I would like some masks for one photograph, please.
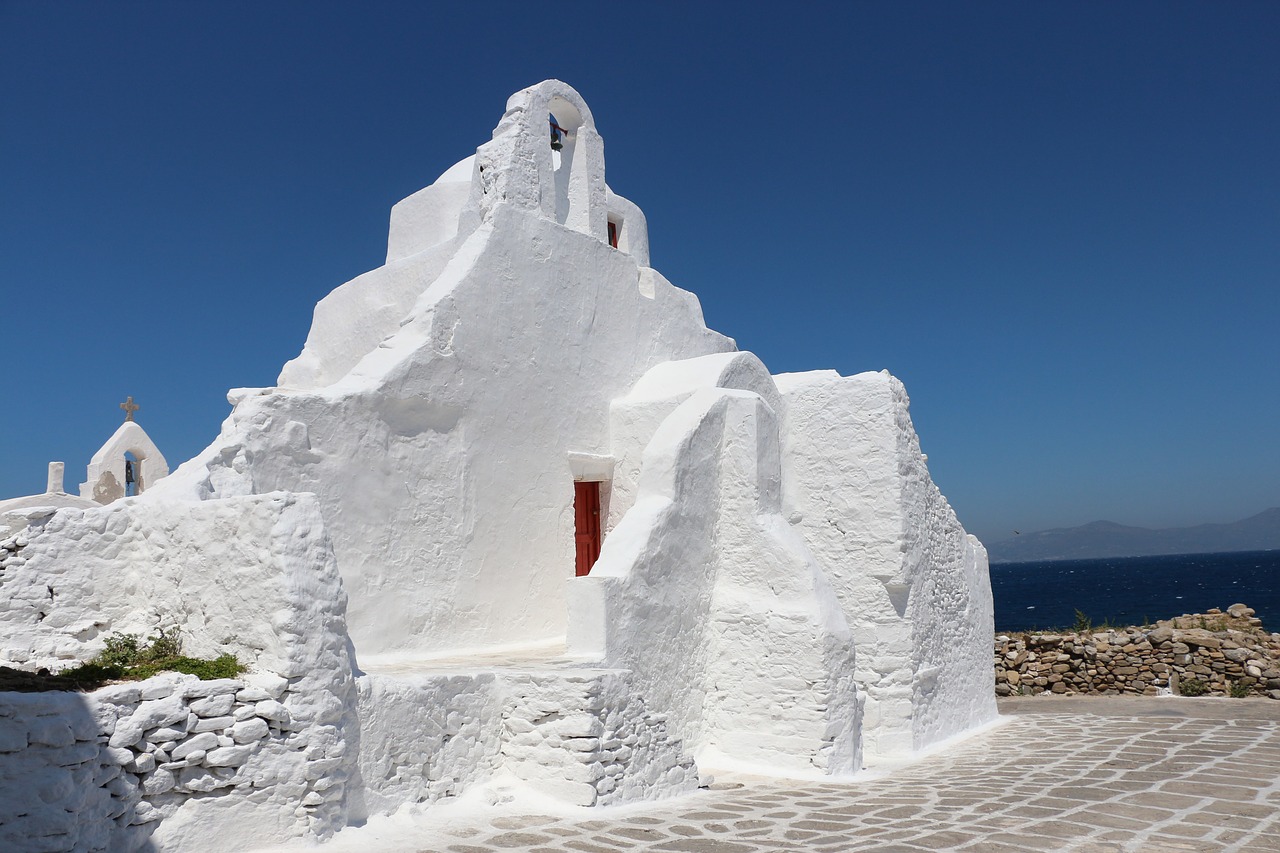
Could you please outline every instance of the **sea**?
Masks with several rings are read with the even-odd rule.
[[[990,567],[996,630],[1004,633],[1073,626],[1077,609],[1095,624],[1138,625],[1189,613],[1202,613],[1213,607],[1223,610],[1238,602],[1253,608],[1267,630],[1280,633],[1280,550],[1075,560],[1062,560],[995,564]]]

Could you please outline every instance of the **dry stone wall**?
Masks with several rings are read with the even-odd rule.
[[[666,716],[652,712],[621,673],[606,671],[585,671],[579,674],[528,674],[513,676],[503,716],[503,757],[506,766],[515,776],[567,801],[584,806],[617,804],[693,791],[699,786],[699,772],[680,740],[669,731]]]
[[[203,680],[170,672],[141,682],[112,685],[88,694],[66,692],[0,693],[0,849],[34,851],[127,851],[186,847],[192,838],[165,838],[170,818],[189,829],[198,825],[213,796],[232,794],[287,829],[281,834],[326,837],[345,823],[344,790],[349,774],[346,744],[335,727],[295,718],[290,709],[290,680],[263,672],[246,679]]]
[[[500,685],[492,672],[479,674],[363,675],[357,680],[361,740],[359,754],[360,782],[350,815],[357,820],[394,811],[403,804],[432,802],[463,793],[469,786],[489,780],[501,765]]]
[[[137,815],[136,806],[141,799],[136,776],[131,777],[104,751],[99,724],[82,694],[72,693],[5,693],[0,693],[0,849],[51,853],[55,851],[133,851],[144,845],[154,826]]]
[[[365,673],[358,680],[361,727],[359,778],[351,810],[353,820],[392,812],[401,805],[434,802],[460,794],[505,772],[558,799],[583,806],[620,804],[696,790],[700,774],[684,743],[671,731],[666,717],[649,708],[626,673],[605,668],[550,667],[405,674]]]
[[[1266,696],[1280,701],[1280,635],[1266,632],[1250,607],[1235,604],[1225,613],[1217,609],[1158,622],[1154,627],[1128,627],[1086,632],[1036,633],[997,636],[995,646],[995,690],[998,696],[1041,694],[1098,694]]]

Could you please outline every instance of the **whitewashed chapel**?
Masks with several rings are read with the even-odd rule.
[[[108,633],[182,624],[190,653],[232,652],[255,668],[245,681],[215,686],[176,679],[142,691],[111,687],[91,702],[119,774],[97,823],[88,805],[81,832],[101,832],[119,846],[234,850],[277,837],[326,837],[355,819],[457,794],[497,778],[516,778],[580,805],[617,803],[693,790],[707,767],[753,767],[794,774],[850,774],[868,757],[916,751],[995,718],[991,681],[992,609],[985,549],[963,530],[927,472],[901,383],[885,372],[843,377],[831,371],[772,376],[760,360],[704,324],[698,300],[651,268],[644,213],[606,186],[603,143],[585,101],[567,84],[549,80],[512,95],[490,142],[392,209],[386,264],[339,287],[317,304],[307,343],[271,388],[233,390],[233,411],[209,448],[139,495],[95,508],[67,508],[35,522],[0,549],[0,656],[51,667],[92,656]]]
[[[168,475],[167,463],[163,455],[147,433],[133,418],[139,407],[130,395],[119,407],[126,412],[124,422],[93,456],[87,468],[85,481],[80,484],[78,496],[67,493],[64,488],[65,463],[58,461],[49,462],[46,492],[42,494],[0,500],[0,536],[6,536],[65,507],[89,508],[140,494],[150,485]]]

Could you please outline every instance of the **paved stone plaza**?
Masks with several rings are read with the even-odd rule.
[[[619,809],[539,814],[517,806],[497,806],[479,813],[438,806],[428,811],[411,827],[370,827],[342,832],[329,851],[431,851],[435,853],[616,853],[620,851],[670,851],[674,853],[756,853],[760,851],[978,851],[988,853],[1051,851],[1147,853],[1280,851],[1280,702],[1261,700],[1077,697],[1002,700],[1003,723],[933,757],[877,778],[874,772],[853,782],[792,782],[747,776],[719,777],[711,790],[680,799]]]

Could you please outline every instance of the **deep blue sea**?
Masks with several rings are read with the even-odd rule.
[[[993,564],[990,571],[997,633],[1072,626],[1077,608],[1097,624],[1106,621],[1119,625],[1139,624],[1189,613],[1202,613],[1213,606],[1223,610],[1237,602],[1253,607],[1269,631],[1280,631],[1280,550],[1248,552]]]

